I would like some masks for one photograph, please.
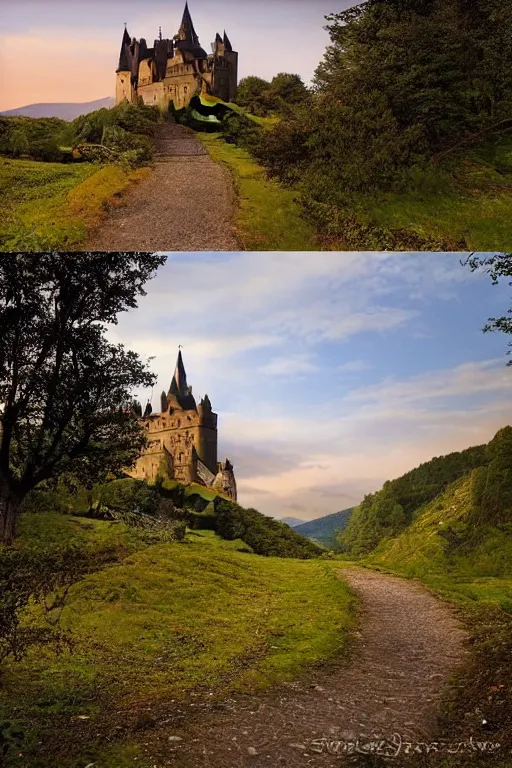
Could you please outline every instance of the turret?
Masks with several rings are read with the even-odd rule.
[[[125,25],[121,46],[118,67],[116,71],[116,104],[120,104],[124,99],[132,103],[134,94],[133,89],[133,79],[132,75],[133,65],[133,58],[131,48],[131,39]]]

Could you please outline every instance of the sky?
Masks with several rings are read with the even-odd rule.
[[[161,25],[163,37],[171,38],[178,32],[185,0],[44,0],[0,0],[0,111],[40,102],[85,102],[115,95],[115,73],[125,21],[131,36],[154,41]],[[325,16],[354,5],[353,0],[216,0],[190,0],[189,7],[202,46],[208,52],[217,31],[222,34],[225,29],[234,47],[239,53],[239,78],[252,74],[267,78],[283,71],[300,74],[306,82],[310,80],[329,42],[328,33],[324,30]]]
[[[160,391],[169,389],[180,343],[188,380],[197,399],[207,393],[218,416],[219,460],[228,457],[234,464],[240,503],[277,518],[291,516],[306,520],[351,507],[389,480],[434,457],[489,441],[499,428],[512,423],[511,402],[512,367],[506,367],[507,337],[497,333],[481,333],[487,318],[504,314],[510,305],[508,285],[493,286],[489,277],[460,266],[461,254],[275,253],[170,254],[136,309],[121,316],[110,337],[141,354],[159,378],[154,390],[137,393],[144,403],[152,397],[154,411],[159,410]]]

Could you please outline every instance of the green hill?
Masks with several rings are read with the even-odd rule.
[[[298,525],[294,526],[294,530],[303,535],[330,548],[335,548],[339,547],[339,542],[337,538],[337,533],[345,529],[353,511],[353,507]]]
[[[25,512],[20,518],[20,536],[12,549],[0,548],[0,619],[11,604],[3,598],[11,592],[23,596],[24,583],[34,590],[40,578],[49,578],[51,567],[59,569],[54,595],[44,593],[24,608],[21,624],[7,637],[5,623],[0,625],[0,658],[2,674],[0,693],[0,761],[7,766],[22,765],[40,768],[74,768],[94,763],[104,768],[126,768],[133,765],[150,766],[144,744],[171,707],[197,702],[196,695],[223,700],[234,690],[250,691],[293,678],[305,667],[341,651],[352,623],[353,600],[348,588],[321,559],[295,559],[253,555],[244,540],[225,540],[210,530],[193,528],[179,541],[165,535],[165,528],[137,524],[153,516],[122,512],[119,488],[104,492],[102,506],[94,513],[117,514],[115,520],[53,511]],[[251,534],[247,519],[239,512],[234,518]],[[198,505],[196,489],[189,488],[188,498]],[[138,485],[139,501],[148,489]],[[258,528],[256,540],[263,540],[265,532]],[[31,504],[43,503],[41,493]],[[19,651],[17,662],[9,648]],[[86,492],[79,501],[86,508]],[[72,571],[67,582],[66,562]],[[297,539],[303,538],[279,524]]]
[[[489,462],[486,445],[482,445],[432,459],[398,478],[385,483],[380,491],[366,495],[362,503],[355,508],[340,538],[341,545],[351,554],[359,556],[372,551],[383,539],[397,535],[406,528],[415,518],[419,509],[444,491],[452,482]]]

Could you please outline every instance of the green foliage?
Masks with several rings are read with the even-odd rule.
[[[281,119],[250,148],[272,177],[286,184],[296,184],[306,215],[322,236],[325,247],[341,250],[491,250],[512,240],[509,232],[511,177],[510,164],[471,156],[471,147],[490,149],[499,141],[506,142],[512,106],[512,8],[498,0],[478,0],[473,4],[450,0],[435,0],[415,3],[372,0],[328,17],[331,42],[316,73],[314,92],[296,100],[287,99],[287,108],[280,111]],[[250,107],[255,101],[261,109],[275,109],[267,104],[271,83],[253,82],[237,101]],[[504,230],[492,235],[498,219]],[[436,40],[435,52],[430,41]]]
[[[71,154],[62,149],[63,145],[69,144],[71,135],[69,124],[57,118],[42,118],[36,119],[25,117],[0,117],[0,153],[15,158],[24,156],[47,162],[70,162],[72,158]]]
[[[138,386],[151,384],[154,378],[135,353],[108,342],[105,337],[106,324],[116,323],[119,313],[135,307],[139,295],[144,295],[144,284],[166,257],[135,254],[111,257],[107,254],[50,254],[34,256],[12,252],[1,259],[0,274],[0,399],[5,405],[2,417],[2,444],[0,450],[0,539],[10,542],[15,534],[15,525],[21,503],[27,494],[42,482],[68,476],[85,485],[100,481],[132,464],[147,440],[132,409],[132,390]]]
[[[72,122],[72,130],[77,139],[95,144],[105,143],[128,149],[133,147],[124,145],[132,140],[126,134],[147,136],[153,134],[157,123],[162,120],[160,112],[157,107],[142,105],[134,105],[125,101],[108,110],[104,108],[77,118]]]
[[[86,574],[111,558],[112,552],[91,553],[82,548],[63,544],[46,549],[38,548],[12,548],[0,549],[0,662],[11,656],[16,661],[20,661],[26,654],[31,646],[52,643],[58,652],[71,641],[69,635],[52,629],[58,624],[70,587]],[[29,605],[35,603],[40,607],[44,622],[24,623],[24,613]]]
[[[475,469],[487,465],[489,461],[486,446],[477,446],[466,450],[435,458],[395,480],[387,481],[381,490],[373,494],[368,494],[363,501],[354,511],[345,530],[339,538],[344,549],[354,555],[362,555],[371,551],[384,539],[398,535],[403,530],[412,522],[418,510],[445,490],[451,483]]]
[[[468,257],[465,263],[468,264],[472,272],[480,269],[489,274],[494,285],[498,284],[501,278],[509,279],[509,286],[512,286],[512,253],[503,253],[490,256],[481,257],[475,256]],[[488,322],[484,328],[484,332],[497,331],[512,334],[512,317],[506,315],[498,318],[489,318]],[[508,315],[512,315],[512,307],[508,311]],[[512,365],[512,361],[508,361],[508,366]],[[509,342],[509,347],[512,347],[512,342]],[[511,355],[511,349],[506,354]]]
[[[224,119],[221,125],[222,135],[225,141],[230,144],[234,144],[250,151],[255,151],[261,138],[262,128],[253,121],[241,113],[231,112]]]
[[[472,478],[472,495],[473,509],[471,517],[471,521],[477,525],[485,524],[494,526],[512,523],[512,427],[506,427],[499,431],[487,447],[488,464],[474,471]]]
[[[309,93],[300,76],[296,74],[284,73],[279,73],[269,82],[256,76],[249,76],[241,80],[238,86],[235,98],[236,103],[255,115],[264,117],[276,112],[286,112],[290,105],[304,102],[308,99]]]
[[[294,531],[284,523],[265,516],[253,509],[245,509],[233,502],[218,498],[215,504],[215,516],[217,523],[216,531],[219,535],[228,540],[241,539],[257,554],[268,556],[289,557],[304,559],[315,557],[321,554],[321,548]]]

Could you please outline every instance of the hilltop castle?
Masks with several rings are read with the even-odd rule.
[[[136,404],[136,411],[148,433],[148,445],[137,461],[135,467],[130,473],[135,478],[154,481],[163,468],[166,476],[184,483],[194,482],[217,489],[236,501],[237,495],[233,467],[227,459],[223,462],[217,462],[217,415],[213,412],[209,398],[205,394],[198,406],[192,393],[192,387],[188,386],[181,351],[179,351],[174,374],[168,393],[161,392],[161,413],[153,413],[149,402],[143,414],[140,404]]]
[[[234,51],[225,31],[222,38],[218,32],[210,55],[200,45],[186,2],[180,29],[172,40],[163,38],[160,30],[159,39],[154,40],[153,47],[148,47],[145,39],[131,39],[125,27],[118,66],[116,73],[116,105],[125,100],[135,104],[141,97],[145,104],[159,106],[163,111],[167,111],[171,102],[177,110],[186,107],[194,95],[201,92],[210,94],[228,102],[234,99],[237,83],[238,53]]]

